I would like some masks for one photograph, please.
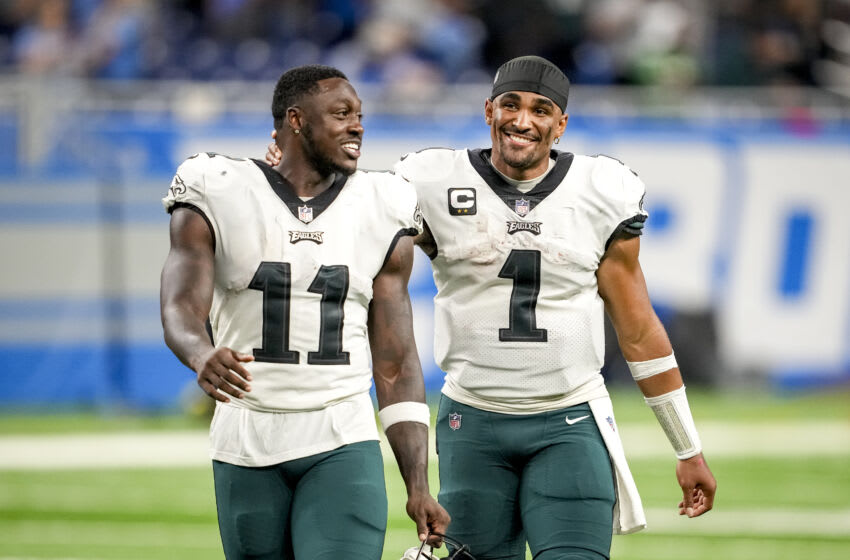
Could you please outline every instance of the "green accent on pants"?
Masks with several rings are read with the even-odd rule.
[[[266,467],[244,467],[213,460],[213,466],[219,527],[226,558],[230,560],[296,560],[341,559],[377,560],[381,558],[387,521],[387,500],[382,457],[377,440],[346,445],[331,451]]]
[[[588,405],[584,404],[556,411],[526,415],[497,414],[460,404],[442,395],[438,412],[436,431],[440,481],[439,501],[453,517],[447,534],[470,546],[471,553],[479,560],[503,559],[524,560],[526,540],[535,559],[560,558],[597,560],[609,558],[612,533],[615,485],[608,452]]]

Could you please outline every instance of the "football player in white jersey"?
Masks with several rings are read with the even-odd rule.
[[[584,156],[553,150],[566,128],[569,79],[546,59],[530,56],[510,60],[499,69],[483,114],[491,130],[492,148],[473,150],[429,149],[403,157],[394,170],[415,185],[425,224],[416,241],[430,257],[438,291],[435,300],[435,359],[446,374],[436,423],[440,477],[439,500],[452,517],[448,534],[466,544],[477,559],[524,559],[526,542],[535,558],[608,559],[612,533],[629,533],[645,528],[644,512],[625,460],[610,400],[600,372],[604,354],[603,313],[607,312],[617,332],[620,347],[647,402],[657,416],[677,455],[676,476],[683,493],[678,512],[693,518],[711,510],[717,483],[706,464],[668,336],[651,306],[638,258],[641,231],[648,214],[643,210],[644,184],[628,167],[613,158]],[[271,147],[266,159],[277,160]]]
[[[429,530],[444,533],[450,517],[430,494],[427,479],[427,445],[429,417],[413,331],[407,284],[413,259],[413,237],[422,230],[414,189],[396,175],[356,171],[362,137],[361,102],[343,73],[327,66],[304,66],[283,73],[276,87],[272,107],[279,143],[287,156],[273,168],[262,162],[210,154],[193,155],[180,166],[163,203],[171,215],[171,247],[161,277],[161,309],[166,342],[182,362],[196,372],[199,386],[217,402],[210,433],[219,527],[227,559],[381,558],[386,527],[387,503],[381,456],[369,389],[374,378],[380,418],[408,489],[407,510],[423,539]],[[204,328],[209,318],[213,341]]]

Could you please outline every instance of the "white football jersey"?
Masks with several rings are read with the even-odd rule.
[[[639,235],[647,215],[642,208],[644,184],[626,165],[605,156],[590,157],[552,151],[556,164],[542,181],[525,195],[505,181],[489,164],[490,150],[431,149],[405,156],[396,166],[396,171],[415,185],[423,217],[436,242],[436,252],[430,256],[438,292],[435,298],[435,360],[447,374],[443,392],[455,400],[490,410],[518,413],[556,408],[606,393],[600,372],[604,356],[604,304],[598,293],[596,271],[610,241],[618,235]]]
[[[253,374],[252,391],[231,403],[255,410],[272,412],[317,410],[371,389],[371,375],[366,316],[372,296],[372,284],[401,235],[416,235],[420,226],[414,189],[394,174],[358,171],[350,177],[339,176],[330,188],[304,203],[282,176],[263,162],[201,153],[182,163],[163,202],[168,211],[182,204],[202,212],[215,235],[215,287],[210,319],[215,344],[255,356],[255,361],[244,365]]]

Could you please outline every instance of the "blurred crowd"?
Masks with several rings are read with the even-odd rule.
[[[236,0],[3,0],[0,4],[0,74],[43,74],[115,79],[276,79],[283,69],[303,63],[327,63],[341,68],[355,82],[380,84],[412,92],[438,87],[442,84],[488,81],[499,64],[511,57],[531,53],[547,57],[562,67],[577,84],[699,85],[805,85],[835,89],[850,88],[850,0]]]

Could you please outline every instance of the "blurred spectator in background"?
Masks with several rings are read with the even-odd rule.
[[[398,93],[407,92],[414,94],[418,91],[426,94],[443,82],[443,77],[436,65],[425,59],[417,48],[414,23],[391,12],[379,12],[364,22],[356,36],[352,40],[341,43],[330,51],[330,62],[350,75],[355,82],[385,85],[387,90]]]
[[[484,46],[485,65],[490,73],[494,73],[502,62],[520,56],[534,54],[546,58],[560,68],[566,69],[568,74],[571,67],[570,61],[572,49],[582,35],[581,22],[581,14],[596,2],[586,0],[559,1],[529,0],[519,2],[512,0],[494,0],[486,2],[477,2],[476,14],[485,26],[487,34]]]
[[[821,3],[808,0],[724,0],[715,4],[715,29],[713,39],[713,47],[709,60],[713,61],[713,67],[706,71],[706,83],[721,85],[814,85],[811,66],[819,50],[818,28],[821,17]]]
[[[384,84],[390,92],[420,98],[434,93],[442,84],[463,81],[488,81],[490,77],[482,72],[481,50],[486,33],[483,23],[471,13],[472,2],[468,0],[403,0],[401,1],[376,3],[368,18],[362,23],[357,34],[350,40],[338,44],[332,49],[329,59],[331,64],[340,68],[360,82]]]
[[[850,95],[850,0],[716,0],[527,0],[521,3],[505,0],[100,0],[9,0],[0,5],[0,70],[112,78],[156,78],[210,80],[272,80],[285,68],[312,62],[337,65],[357,82],[385,85],[388,92],[424,97],[443,84],[487,81],[500,61],[531,53],[544,56],[565,70],[576,84],[694,86],[816,85]]]
[[[143,45],[153,23],[153,3],[149,0],[104,0],[91,12],[81,31],[77,49],[82,75],[98,78],[117,79],[143,78],[144,56]]]
[[[451,82],[476,81],[489,82],[490,74],[482,71],[482,47],[487,34],[484,24],[472,14],[473,0],[437,0],[431,3],[433,9],[427,12],[427,17],[419,20],[417,41],[422,52],[437,64],[447,81]]]
[[[820,28],[822,43],[822,49],[819,58],[813,63],[813,72],[817,82],[825,87],[850,98],[850,0],[839,0],[828,4],[825,8]]]
[[[29,74],[41,74],[72,73],[68,56],[73,50],[74,43],[69,18],[69,0],[44,0],[39,2],[18,2],[11,12],[12,17],[20,18],[21,26],[14,34],[12,40],[12,54],[15,65],[21,72]]]
[[[645,3],[637,12],[633,24],[633,33],[626,42],[627,50],[630,54],[625,71],[627,82],[642,85],[655,85],[681,87],[693,86],[699,80],[698,63],[698,50],[702,39],[699,7],[700,3],[692,0],[654,0]]]
[[[695,0],[604,0],[591,4],[585,11],[581,41],[573,51],[575,82],[597,84],[637,84],[642,85],[691,86],[698,80],[698,58],[704,24],[699,2]]]

